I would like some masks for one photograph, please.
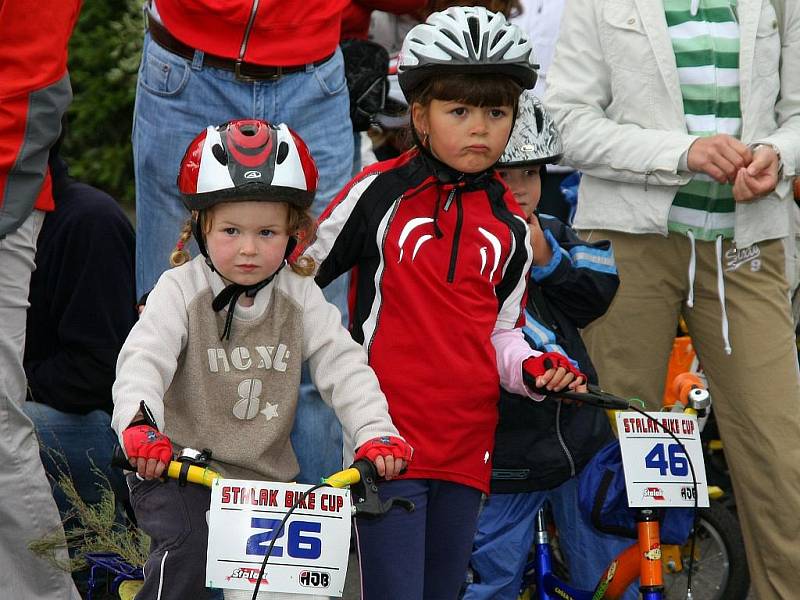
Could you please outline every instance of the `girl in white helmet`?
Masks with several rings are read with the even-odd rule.
[[[583,376],[562,354],[534,352],[525,341],[519,326],[531,251],[524,215],[493,168],[509,139],[521,89],[534,86],[536,65],[528,39],[502,16],[479,7],[455,7],[434,14],[407,34],[398,63],[399,82],[409,103],[417,146],[396,159],[368,167],[351,182],[322,215],[316,240],[306,251],[320,266],[316,280],[323,286],[355,266],[352,336],[364,345],[388,400],[390,413],[401,434],[415,447],[414,462],[400,479],[379,485],[381,495],[410,497],[418,508],[411,514],[392,511],[379,520],[357,524],[364,599],[456,599],[468,564],[481,495],[488,491],[500,385],[519,394],[530,395],[529,387],[572,388]]]
[[[211,466],[226,477],[291,482],[300,470],[289,438],[294,424],[302,362],[308,359],[311,375],[326,402],[334,407],[344,427],[347,454],[368,458],[388,480],[397,474],[411,457],[411,448],[398,434],[387,413],[386,400],[360,346],[353,341],[341,325],[339,311],[326,301],[310,276],[314,267],[307,259],[293,260],[289,257],[299,237],[311,235],[314,222],[308,211],[317,186],[317,169],[303,141],[285,125],[272,126],[264,121],[248,120],[208,128],[192,141],[181,163],[178,185],[191,216],[173,257],[173,264],[185,262],[185,243],[193,233],[203,254],[165,273],[149,295],[146,307],[120,352],[113,391],[114,407],[112,424],[136,473],[127,477],[139,527],[153,540],[139,599],[179,600],[207,598],[205,570],[210,492],[205,487],[158,480],[173,453],[185,448],[211,448]]]

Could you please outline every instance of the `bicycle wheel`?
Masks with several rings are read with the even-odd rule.
[[[699,510],[699,514],[692,579],[693,600],[745,600],[749,592],[750,582],[744,546],[738,522],[734,515],[720,503],[712,501],[709,508]],[[669,565],[665,560],[664,573],[665,599],[670,600],[681,600],[685,598],[691,546],[691,540],[680,549],[681,566]]]

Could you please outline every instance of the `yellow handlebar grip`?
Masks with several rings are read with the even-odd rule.
[[[324,479],[324,482],[335,488],[343,488],[359,482],[361,477],[359,471],[355,468],[349,468],[338,472]]]
[[[194,465],[189,465],[186,478],[189,482],[202,485],[211,488],[215,479],[220,478],[220,474],[210,469]],[[175,479],[179,478],[180,473],[183,463],[176,461],[171,461],[168,467],[167,473],[168,477]]]

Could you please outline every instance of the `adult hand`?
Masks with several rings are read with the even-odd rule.
[[[780,162],[778,155],[772,147],[765,145],[757,147],[751,163],[745,168],[740,169],[736,176],[733,188],[733,194],[735,202],[747,202],[764,196],[773,191],[777,185]]]
[[[690,147],[687,156],[687,166],[693,172],[701,172],[708,175],[720,183],[733,183],[739,170],[749,165],[753,157],[752,152],[749,147],[733,137],[726,134],[719,134],[708,137],[701,137],[694,141]]]

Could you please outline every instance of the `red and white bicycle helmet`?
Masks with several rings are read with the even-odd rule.
[[[468,7],[455,6],[429,15],[425,23],[417,25],[409,31],[404,40],[398,62],[399,83],[406,96],[424,81],[435,75],[468,73],[505,74],[515,79],[523,89],[533,88],[536,82],[538,65],[534,53],[533,47],[527,36],[515,25],[508,22],[502,14],[489,11],[482,6]]]
[[[313,159],[304,141],[284,123],[274,126],[262,120],[242,120],[229,121],[219,126],[210,126],[191,142],[181,162],[177,183],[185,204],[189,210],[203,210],[220,202],[235,201],[275,201],[286,202],[305,209],[311,205],[317,188],[318,172]]]

